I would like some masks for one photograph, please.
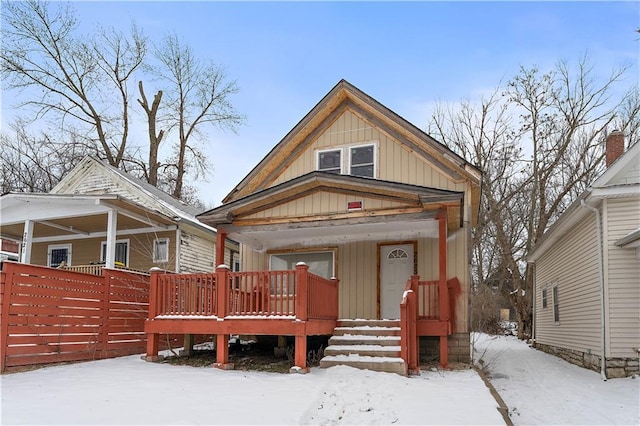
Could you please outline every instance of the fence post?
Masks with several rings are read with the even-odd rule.
[[[108,335],[109,321],[110,301],[110,297],[111,275],[108,269],[104,268],[102,270],[102,279],[103,290],[102,295],[103,299],[102,302],[102,324],[100,336],[101,354],[101,358],[107,358],[107,353],[109,334]]]
[[[161,270],[155,267],[150,269],[149,296],[149,303],[147,323],[155,318],[158,313],[158,309],[159,282],[159,277]],[[158,355],[159,349],[159,334],[155,333],[147,333],[146,357],[144,359],[148,361],[156,361],[160,359]]]
[[[8,339],[9,321],[9,313],[11,304],[11,300],[13,277],[15,264],[11,262],[3,262],[1,276],[2,282],[1,286],[2,290],[2,297],[0,336],[0,373],[4,373],[6,366],[6,356]]]

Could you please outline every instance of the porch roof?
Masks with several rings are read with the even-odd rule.
[[[131,232],[142,231],[149,232],[176,229],[176,220],[119,196],[111,194],[101,195],[74,195],[7,193],[0,197],[1,227],[1,237],[21,242],[26,219],[35,222],[34,233],[34,242],[61,239],[91,238],[105,235],[107,226],[105,216],[109,210],[118,211],[117,230],[127,230]]]
[[[437,237],[438,227],[435,218],[445,208],[447,212],[448,224],[450,230],[462,226],[463,216],[463,193],[362,177],[314,171],[280,184],[254,193],[201,214],[197,219],[227,232],[230,238],[261,250],[293,244],[306,240],[315,244],[343,242],[357,240],[372,240],[405,239],[421,237]],[[315,209],[302,215],[269,215],[260,219],[256,214],[319,193],[328,193],[330,197],[345,194],[354,198],[378,200],[389,205],[385,208],[363,208],[351,210],[345,205],[332,208]]]

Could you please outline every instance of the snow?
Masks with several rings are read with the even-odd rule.
[[[221,370],[143,362],[138,355],[113,359],[56,366],[0,376],[1,401],[0,424],[78,425],[111,424],[300,424],[347,425],[428,424],[504,424],[496,402],[477,373],[470,369],[449,371],[425,370],[420,376],[408,377],[341,366],[326,369],[312,368],[310,374],[285,374]],[[509,407],[512,420],[516,425],[567,424],[639,424],[640,379],[627,378],[602,381],[598,373],[581,368],[531,348],[514,337],[474,335],[476,360],[481,360],[492,376],[491,381]]]
[[[531,348],[524,342],[512,336],[490,336],[483,334],[474,334],[475,345],[474,358],[477,364],[481,358],[491,377],[491,382],[509,408],[510,417],[515,425],[539,425],[546,424],[583,425],[595,424],[640,425],[640,378],[627,378],[603,380],[599,373],[573,365],[559,358]]]
[[[76,425],[153,424],[249,424],[254,425],[277,424],[370,425],[405,424],[503,424],[502,418],[497,409],[497,404],[475,371],[469,369],[458,371],[426,371],[422,375],[408,378],[392,373],[375,372],[339,366],[326,369],[312,368],[310,374],[285,374],[239,371],[148,363],[136,356],[50,367],[32,371],[0,376],[2,392],[1,424]]]

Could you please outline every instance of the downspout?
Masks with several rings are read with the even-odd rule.
[[[597,208],[587,205],[582,198],[581,203],[582,206],[595,213],[596,221],[596,228],[598,251],[598,266],[600,286],[601,306],[601,369],[600,373],[603,380],[607,381],[606,372],[606,359],[605,332],[606,328],[605,305],[604,273],[603,268],[603,244],[601,230],[601,221],[600,212]]]

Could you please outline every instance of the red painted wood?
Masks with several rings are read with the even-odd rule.
[[[95,359],[123,354],[140,353],[144,348],[144,319],[148,317],[147,309],[149,290],[140,283],[148,281],[148,276],[127,271],[105,270],[103,277],[31,265],[15,264],[9,267],[7,262],[7,269],[3,275],[3,290],[8,290],[7,282],[12,282],[11,289],[2,295],[2,325],[0,335],[3,363],[0,367],[3,371],[8,367],[29,363],[56,362],[68,360]],[[111,295],[118,293],[118,301],[111,301]]]
[[[219,266],[224,264],[225,244],[226,238],[228,234],[225,232],[219,229],[217,230],[216,245],[216,268]]]
[[[440,309],[440,320],[447,322],[450,320],[449,307],[449,301],[447,283],[447,217],[446,210],[441,210],[438,215],[439,229],[439,287]],[[448,367],[448,341],[446,336],[440,336],[440,363],[442,367]]]
[[[296,318],[302,321],[306,321],[308,317],[309,294],[308,289],[309,282],[308,281],[308,266],[304,264],[296,265],[296,282],[297,298],[295,306],[296,311],[295,312]],[[296,339],[296,348],[298,344]],[[305,349],[306,347],[306,339],[305,341]],[[305,360],[306,358],[306,351],[305,353]],[[296,364],[301,367],[303,366]]]
[[[295,347],[294,351],[295,365],[296,366],[306,371],[307,369],[307,335],[295,335]]]

